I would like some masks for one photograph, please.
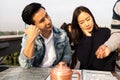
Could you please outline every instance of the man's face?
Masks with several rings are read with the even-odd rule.
[[[38,27],[41,31],[42,32],[51,31],[52,29],[52,22],[49,16],[45,10],[41,8],[40,8],[38,12],[34,14],[36,15],[33,16],[33,20],[37,28]]]

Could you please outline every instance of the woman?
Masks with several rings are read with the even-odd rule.
[[[115,51],[111,53],[108,57],[101,59],[97,59],[96,55],[95,54],[96,51],[98,47],[102,44],[110,37],[110,33],[111,33],[109,29],[107,28],[99,28],[95,21],[94,17],[89,9],[83,6],[79,6],[81,7],[77,7],[74,11],[72,21],[72,39],[74,43],[75,50],[76,56],[77,54],[78,59],[80,62],[80,69],[98,70],[113,71],[115,70],[115,66],[116,56]]]

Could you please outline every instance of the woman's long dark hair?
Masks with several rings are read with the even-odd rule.
[[[96,31],[98,29],[98,25],[97,25],[95,20],[94,17],[89,9],[83,6],[80,6],[76,8],[73,13],[72,24],[71,23],[72,27],[72,36],[71,36],[74,43],[78,43],[76,44],[80,43],[80,41],[84,34],[82,30],[80,28],[78,22],[78,16],[82,13],[80,12],[85,12],[89,14],[92,18],[93,19],[94,27],[92,32]]]

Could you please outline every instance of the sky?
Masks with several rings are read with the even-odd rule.
[[[46,9],[46,10],[50,16],[52,20],[53,25],[57,27],[60,27],[64,22],[69,23],[71,22],[74,9],[79,6],[85,6],[89,8],[93,14],[98,25],[105,27],[103,26],[109,26],[111,23],[113,11],[113,7],[116,0],[0,0],[0,31],[20,31],[24,30],[25,26],[25,24],[22,20],[21,15],[23,8],[30,3],[34,2],[38,2],[42,4]]]

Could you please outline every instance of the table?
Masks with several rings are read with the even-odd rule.
[[[8,66],[10,67],[6,66],[8,67],[4,66],[1,66],[0,68],[4,68],[4,71],[1,70],[0,75],[0,80],[45,80],[48,76],[50,72],[50,68],[36,68],[24,69],[20,67],[16,66],[12,67],[14,66]]]
[[[0,80],[47,80],[45,79],[49,76],[50,70],[50,68],[36,68],[24,69],[19,66],[6,66],[2,65],[2,67],[0,64]],[[115,72],[113,72],[111,73],[119,79],[117,80],[120,80],[120,76]]]

